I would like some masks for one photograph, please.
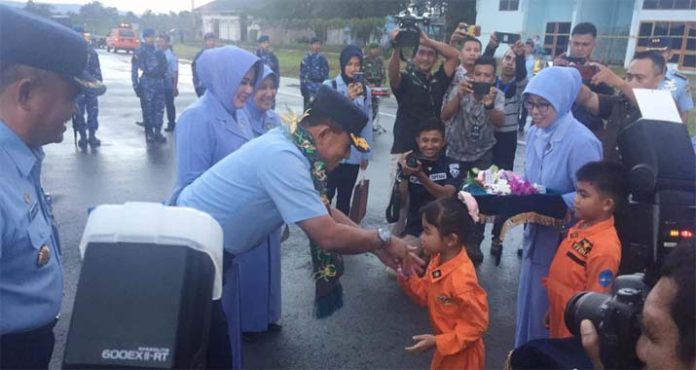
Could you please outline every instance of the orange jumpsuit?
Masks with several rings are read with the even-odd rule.
[[[440,265],[440,255],[434,255],[423,277],[414,276],[405,281],[400,281],[400,285],[413,301],[420,305],[427,306],[436,341],[436,348],[430,369],[484,369],[485,354],[483,336],[488,326],[488,306],[486,293],[479,285],[474,267],[466,252],[462,250],[455,258]]]
[[[549,275],[544,281],[547,288],[549,303],[550,338],[559,338],[573,336],[565,325],[564,314],[566,304],[574,294],[583,291],[589,291],[605,293],[609,291],[617,273],[621,257],[621,245],[614,227],[613,217],[582,230],[582,220],[568,231],[568,235],[561,243],[550,266]]]

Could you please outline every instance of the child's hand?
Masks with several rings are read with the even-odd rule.
[[[436,343],[435,340],[435,336],[430,334],[419,335],[413,336],[413,340],[417,341],[417,343],[410,347],[406,347],[405,350],[412,353],[420,353],[435,347]]]

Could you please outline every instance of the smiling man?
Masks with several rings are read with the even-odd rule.
[[[0,369],[48,368],[54,344],[53,328],[59,315],[63,290],[63,274],[58,233],[53,221],[51,206],[42,189],[40,178],[43,157],[42,145],[61,142],[69,120],[75,111],[75,98],[80,91],[96,96],[104,93],[104,85],[84,71],[87,60],[87,45],[79,34],[60,25],[32,15],[0,5],[0,174],[0,286]]]

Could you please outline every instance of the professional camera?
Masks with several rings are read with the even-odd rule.
[[[430,22],[430,14],[428,11],[431,7],[429,2],[411,2],[409,6],[394,17],[399,27],[399,32],[395,38],[394,43],[396,47],[400,48],[400,56],[403,61],[408,61],[404,56],[403,49],[408,49],[405,55],[409,56],[413,55],[413,51],[415,51],[419,45],[420,41],[420,35],[422,30],[419,24],[424,27],[428,26]]]
[[[626,168],[631,197],[626,212],[616,217],[616,228],[623,247],[620,274],[645,272],[649,281],[654,281],[657,277],[663,259],[680,241],[692,238],[696,224],[696,159],[686,126],[681,123],[649,120],[642,119],[620,131],[617,141],[622,164]]]
[[[573,296],[567,304],[564,315],[565,323],[571,333],[578,337],[580,336],[580,322],[589,318],[597,329],[599,337],[600,357],[605,367],[621,369],[641,369],[642,364],[635,354],[636,343],[641,334],[640,325],[640,320],[642,308],[649,289],[643,274],[635,274],[618,276],[612,288],[611,294],[605,294],[593,292],[580,292]]]
[[[406,156],[406,165],[410,168],[414,168],[418,167],[419,161],[422,165],[427,166],[432,165],[433,162],[418,154],[414,152],[412,152]]]

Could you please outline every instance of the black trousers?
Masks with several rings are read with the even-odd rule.
[[[347,215],[349,214],[352,194],[357,178],[360,166],[356,164],[350,164],[342,163],[328,174],[327,183],[327,195],[330,202],[332,201],[337,192],[336,208]]]
[[[0,369],[48,369],[54,346],[55,341],[53,329],[57,320],[53,320],[50,324],[27,332],[6,334],[0,336]]]
[[[493,148],[493,162],[498,168],[508,170],[513,170],[514,162],[517,146],[517,134],[516,130],[511,132],[495,132],[496,143]]]
[[[176,118],[176,110],[174,102],[174,97],[173,93],[174,93],[173,89],[165,89],[165,101],[166,111],[168,122],[168,127],[174,127]]]

